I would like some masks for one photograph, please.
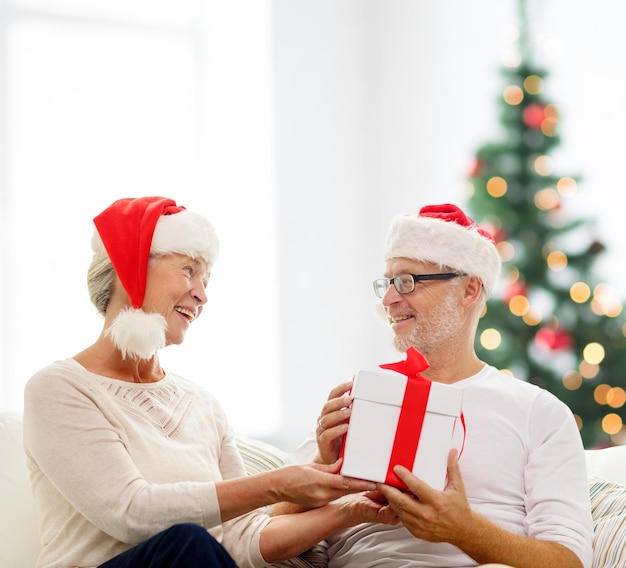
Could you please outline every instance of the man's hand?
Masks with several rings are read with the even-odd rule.
[[[451,450],[448,457],[448,481],[443,491],[437,491],[416,477],[406,468],[399,466],[394,467],[394,471],[407,486],[410,492],[403,492],[391,486],[379,484],[379,489],[406,528],[416,537],[431,542],[446,542],[454,545],[480,564],[494,563],[521,568],[535,568],[555,565],[561,568],[582,568],[582,563],[575,553],[560,543],[542,540],[512,533],[494,523],[485,517],[471,510],[466,493],[458,462],[457,450]]]
[[[330,464],[334,463],[338,458],[343,437],[346,433],[348,429],[347,419],[350,417],[352,399],[348,393],[353,382],[349,381],[341,384],[334,388],[329,394],[327,402],[324,405],[317,423],[316,436],[318,447],[318,452],[315,461],[319,463]]]
[[[394,471],[407,486],[411,493],[403,492],[396,488],[382,484],[378,485],[381,493],[385,496],[403,524],[415,537],[432,542],[448,542],[453,544],[462,539],[462,535],[472,514],[466,494],[458,462],[457,450],[451,450],[448,457],[448,481],[444,491],[438,491],[416,477],[407,468],[400,466],[394,467]]]

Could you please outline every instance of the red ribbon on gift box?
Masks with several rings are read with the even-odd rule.
[[[393,370],[407,376],[407,380],[387,473],[385,483],[406,489],[407,487],[392,470],[395,465],[401,465],[412,471],[420,438],[432,382],[419,374],[428,368],[429,364],[422,354],[415,347],[411,347],[406,351],[407,359],[394,363],[380,365],[381,368]]]

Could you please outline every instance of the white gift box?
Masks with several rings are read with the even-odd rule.
[[[342,450],[343,456],[342,475],[378,482],[392,483],[388,476],[388,471],[394,464],[390,464],[394,443],[398,443],[397,430],[408,378],[396,372],[383,370],[379,371],[359,371],[354,380],[352,390],[353,402],[349,425]],[[460,420],[462,408],[462,389],[451,385],[431,381],[424,416],[415,416],[415,427],[412,431],[413,443],[417,443],[417,449],[412,467],[402,463],[418,477],[436,489],[443,490],[446,482],[448,453],[454,447],[461,448],[464,437],[464,430]],[[418,427],[423,418],[420,432]]]

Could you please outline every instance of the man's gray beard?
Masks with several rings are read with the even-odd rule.
[[[393,343],[396,350],[400,352],[406,352],[409,347],[413,346],[419,351],[423,353],[423,348],[419,344],[420,342],[412,339],[412,334],[409,336],[404,336],[400,337],[396,336],[393,337]]]
[[[430,352],[440,349],[450,338],[457,337],[461,331],[462,323],[462,315],[458,307],[455,292],[451,289],[434,311],[431,312],[427,322],[416,317],[416,324],[409,334],[401,336],[394,335],[393,342],[396,349],[401,352],[406,352],[412,346],[426,356]]]
[[[414,329],[412,333],[407,336],[403,336],[401,337],[395,336],[393,340],[394,346],[396,350],[403,353],[407,351],[409,347],[413,347],[425,355],[434,348],[432,341],[425,341],[422,337],[422,330],[418,329]]]

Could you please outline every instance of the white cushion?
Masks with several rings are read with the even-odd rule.
[[[586,451],[587,469],[589,477],[599,477],[606,480],[626,485],[626,445]]]
[[[40,549],[38,530],[38,517],[28,475],[22,441],[21,412],[0,412],[0,503],[0,566],[4,568],[34,568]]]

